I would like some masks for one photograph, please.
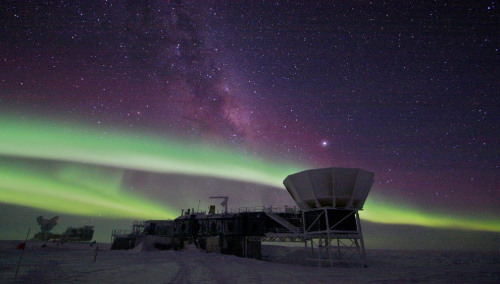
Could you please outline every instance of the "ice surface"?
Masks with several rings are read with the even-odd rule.
[[[263,245],[263,258],[274,262],[246,259],[233,256],[207,253],[192,248],[186,251],[110,251],[108,245],[100,244],[96,261],[94,263],[95,247],[90,247],[86,244],[65,244],[61,246],[51,243],[45,248],[41,248],[41,243],[32,242],[27,245],[18,275],[14,278],[16,268],[21,252],[15,248],[22,241],[1,241],[0,246],[0,283],[187,283],[361,283],[372,282],[395,283],[421,282],[448,283],[464,282],[485,283],[500,283],[500,252],[469,252],[380,250],[367,252],[368,268],[363,268],[358,265],[338,265],[332,268],[303,266],[302,248]]]

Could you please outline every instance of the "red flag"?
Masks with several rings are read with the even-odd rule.
[[[24,250],[26,246],[26,243],[22,243],[18,245],[17,248],[17,249],[22,250]]]

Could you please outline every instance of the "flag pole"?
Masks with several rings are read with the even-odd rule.
[[[21,261],[23,257],[24,252],[26,245],[29,235],[30,231],[30,228],[29,228],[25,241],[19,261],[16,271],[15,276],[16,278],[17,276],[21,262]]]
[[[98,250],[98,246],[97,245],[95,252],[94,261],[93,261],[95,264],[97,255]]]

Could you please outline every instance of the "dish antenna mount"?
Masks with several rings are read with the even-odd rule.
[[[222,203],[221,201],[221,206],[224,206],[224,213],[226,214],[228,213],[227,208],[228,201],[229,197],[227,196],[212,196],[208,198],[213,199],[223,199]]]

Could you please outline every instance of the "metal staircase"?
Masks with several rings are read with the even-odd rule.
[[[271,212],[268,211],[264,213],[268,214],[266,215],[281,225],[288,230],[288,231],[292,233],[299,234],[301,233],[301,229],[295,226],[289,222],[287,220],[272,212]]]

